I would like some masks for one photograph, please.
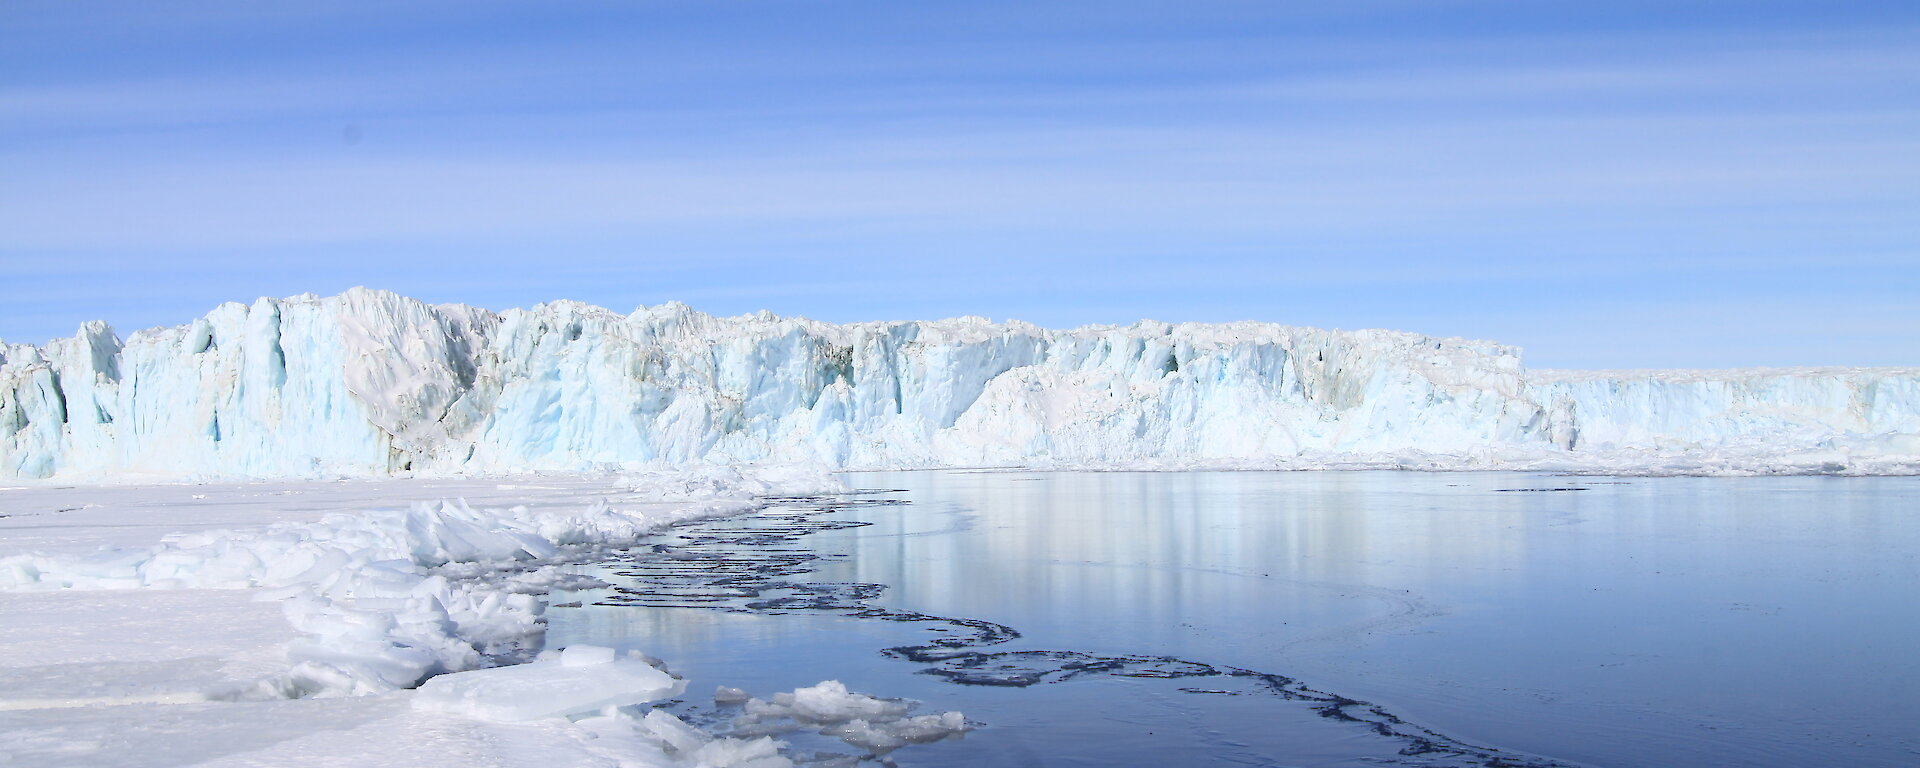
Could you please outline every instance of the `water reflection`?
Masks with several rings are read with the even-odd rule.
[[[1605,479],[1506,474],[1324,473],[927,473],[855,475],[861,487],[903,488],[907,506],[858,511],[871,526],[809,535],[804,547],[829,556],[809,579],[888,585],[875,602],[891,610],[977,618],[1017,628],[1023,636],[1006,648],[1157,655],[1291,675],[1321,689],[1369,700],[1456,738],[1600,765],[1909,765],[1920,748],[1920,671],[1908,647],[1920,621],[1909,592],[1920,572],[1919,480],[1911,478]],[[1336,745],[1351,737],[1296,716],[1221,697],[1173,697],[1093,683],[1031,689],[1019,697],[949,690],[892,676],[874,651],[919,637],[911,629],[832,618],[666,610],[610,614],[594,632],[628,632],[638,646],[713,674],[806,684],[825,676],[851,676],[1001,725],[925,754],[937,765],[1063,751],[1093,762],[1153,754],[1192,763],[1195,744],[1231,741],[1241,762],[1360,760]],[[1155,718],[1192,723],[1187,747],[1136,733]],[[1250,746],[1247,732],[1277,729],[1282,736]]]

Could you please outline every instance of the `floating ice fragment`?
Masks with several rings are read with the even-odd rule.
[[[893,721],[872,722],[862,719],[856,719],[844,724],[823,729],[821,733],[838,737],[848,744],[865,749],[877,755],[883,755],[911,743],[930,743],[963,733],[969,729],[964,716],[958,712],[948,712],[936,715],[925,715]]]
[[[907,717],[913,703],[851,692],[839,681],[828,680],[813,686],[774,695],[770,700],[752,699],[746,701],[745,714],[734,723],[734,734],[759,736],[798,728],[777,723],[788,721],[818,727],[821,734],[835,737],[880,756],[910,743],[928,743],[963,733],[970,727],[960,712]]]
[[[793,762],[778,753],[778,744],[768,736],[749,740],[735,739],[719,739],[704,745],[694,755],[695,763],[702,768],[791,768]]]
[[[891,719],[905,715],[912,706],[904,702],[889,700],[851,692],[840,681],[831,680],[787,693],[776,693],[770,701],[757,699],[747,702],[746,710],[749,715],[764,717],[788,717],[801,722],[815,724],[843,723],[855,719]]]

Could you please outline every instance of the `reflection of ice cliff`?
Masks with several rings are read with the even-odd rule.
[[[569,301],[497,313],[358,289],[331,298],[305,296],[223,306],[189,325],[140,331],[123,341],[101,323],[43,347],[0,345],[0,476],[289,476],[595,469],[696,461],[811,460],[851,467],[1019,464],[1292,467],[1330,466],[1515,467],[1688,472],[1920,472],[1920,369],[1804,369],[1571,373],[1528,371],[1510,346],[1382,331],[1331,331],[1254,323],[1092,327],[1062,331],[979,319],[838,325],[764,314],[718,319],[673,303],[625,315]]]

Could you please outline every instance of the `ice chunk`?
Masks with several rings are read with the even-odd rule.
[[[702,768],[790,768],[793,764],[789,759],[779,754],[779,745],[768,736],[749,740],[733,739],[716,740],[705,745],[693,754],[694,763]]]
[[[891,721],[872,722],[862,719],[853,720],[844,724],[823,729],[822,733],[839,737],[847,743],[883,755],[908,744],[933,742],[961,734],[970,729],[962,713],[950,711],[942,714],[920,716]]]
[[[666,742],[681,754],[693,754],[712,740],[710,736],[694,728],[675,716],[662,710],[655,709],[648,712],[642,722],[649,732]]]
[[[909,743],[927,743],[964,733],[969,727],[964,716],[957,712],[907,717],[914,705],[905,701],[880,698],[850,691],[839,681],[830,680],[787,693],[776,694],[769,700],[751,699],[746,702],[745,713],[734,722],[734,735],[762,735],[796,730],[797,726],[781,724],[790,722],[819,728],[820,733],[832,736],[880,756]]]
[[[840,681],[828,680],[812,686],[774,695],[771,700],[750,700],[745,709],[749,715],[764,717],[789,717],[804,723],[842,723],[856,719],[888,719],[900,717],[909,711],[911,705],[900,701],[882,699],[849,691]]]
[[[600,646],[584,645],[574,645],[566,648],[561,652],[560,659],[561,664],[566,667],[583,667],[613,663],[616,659],[616,653],[614,649]]]
[[[445,712],[483,720],[514,722],[592,713],[608,708],[646,703],[676,696],[684,690],[684,682],[638,659],[603,658],[596,649],[575,657],[581,662],[569,665],[565,652],[559,661],[540,661],[522,665],[453,673],[431,678],[413,696],[415,709]]]

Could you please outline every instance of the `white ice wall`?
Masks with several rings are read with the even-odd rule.
[[[1809,368],[1735,371],[1538,371],[1532,376],[1531,397],[1548,408],[1575,449],[1622,448],[1680,449],[1755,441],[1809,445],[1838,436],[1920,435],[1920,371],[1908,369]]]
[[[1870,369],[1611,373],[1527,372],[1515,348],[1383,331],[1331,331],[1252,323],[1092,327],[1062,331],[980,319],[837,325],[765,314],[719,319],[673,303],[625,315],[569,301],[498,313],[454,305],[433,306],[385,292],[357,289],[335,297],[304,296],[223,306],[190,325],[137,332],[123,342],[97,322],[42,348],[0,345],[0,476],[207,477],[597,469],[699,461],[808,460],[849,467],[1222,461],[1239,466],[1417,455],[1419,466],[1489,466],[1524,461],[1603,463],[1623,451],[1672,456],[1708,452],[1824,451],[1816,467],[1832,471],[1834,446],[1871,453],[1873,472],[1920,467],[1920,370]]]

